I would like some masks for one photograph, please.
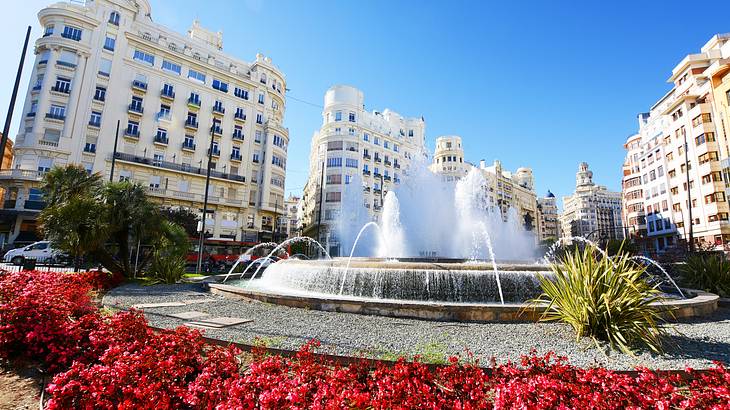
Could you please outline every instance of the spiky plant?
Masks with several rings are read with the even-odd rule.
[[[662,353],[662,344],[666,331],[659,325],[662,321],[659,310],[651,304],[662,299],[661,293],[643,278],[645,268],[631,261],[627,255],[622,253],[611,259],[596,257],[592,248],[588,247],[582,251],[574,251],[566,253],[559,262],[551,266],[553,277],[540,276],[540,282],[543,294],[532,302],[536,305],[548,305],[540,319],[544,321],[559,321],[567,323],[575,330],[577,339],[590,336],[598,345],[598,339],[608,342],[612,349],[616,348],[633,356],[635,347],[642,346],[658,353]]]
[[[681,269],[684,282],[691,287],[700,289],[717,294],[724,297],[730,297],[730,263],[724,255],[720,253],[709,253],[705,254],[695,254],[688,257],[686,263]]]

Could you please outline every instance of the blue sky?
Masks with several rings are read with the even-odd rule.
[[[224,31],[224,51],[251,62],[258,51],[270,56],[286,75],[289,92],[285,122],[291,132],[286,191],[300,193],[306,180],[311,135],[321,125],[321,109],[292,98],[321,105],[324,92],[332,84],[350,84],[364,90],[367,110],[390,108],[407,116],[425,116],[429,149],[438,135],[462,135],[468,161],[500,159],[509,170],[525,165],[533,168],[539,195],[550,189],[558,196],[571,194],[578,162],[588,161],[598,182],[619,191],[624,139],[636,130],[636,114],[647,109],[670,88],[666,81],[674,65],[687,53],[696,52],[716,32],[730,32],[730,2],[718,1],[693,9],[678,1],[615,2],[377,1],[310,1],[248,0],[242,1],[152,0],[152,19],[184,33],[196,17],[207,28]],[[0,46],[7,62],[1,66],[0,111],[7,110],[25,25],[34,24],[34,38],[41,34],[35,15],[49,1],[29,0],[16,2],[5,17],[4,39]],[[22,91],[26,90],[30,67],[26,67]],[[18,105],[11,136],[17,132]]]

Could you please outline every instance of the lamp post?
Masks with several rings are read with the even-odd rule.
[[[689,157],[687,139],[686,134],[686,130],[683,133],[684,138],[685,170],[686,174],[687,194],[687,202],[689,222],[689,252],[693,253],[694,249],[693,232],[692,204],[691,195],[691,191],[689,170]]]
[[[17,72],[9,107],[4,126],[2,135],[0,139],[0,169],[2,166],[2,161],[4,158],[5,150],[9,133],[14,109],[22,73],[23,67],[31,30],[31,26],[28,26]]]
[[[117,121],[115,139],[114,144],[111,164],[110,177],[110,182],[113,182],[114,179],[115,163],[117,155],[118,139],[119,136],[120,120]]]
[[[207,211],[209,191],[212,158],[214,143],[216,122],[214,119],[210,132],[211,136],[208,153],[208,161],[207,166],[204,199],[203,213],[199,238],[199,248],[197,262],[197,268],[196,273],[201,271],[203,251]]]

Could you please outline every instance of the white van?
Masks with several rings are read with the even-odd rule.
[[[62,260],[64,255],[62,252],[52,248],[49,241],[39,241],[27,246],[10,250],[3,257],[4,262],[9,262],[15,265],[22,265],[26,258],[34,258],[39,263],[55,263]]]

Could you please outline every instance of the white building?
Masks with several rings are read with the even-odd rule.
[[[341,213],[346,185],[353,181],[361,181],[364,193],[363,205],[372,219],[377,219],[381,209],[384,193],[398,185],[414,158],[425,155],[425,122],[423,118],[406,118],[388,109],[381,111],[366,111],[363,92],[351,86],[337,85],[328,89],[324,97],[323,124],[319,131],[314,133],[311,146],[309,178],[305,186],[303,200],[303,225],[304,233],[328,244],[332,255],[338,254],[339,242],[335,231],[331,226]]]
[[[153,22],[148,0],[88,0],[84,3],[55,3],[37,14],[45,34],[35,41],[31,81],[25,98],[21,125],[15,141],[16,154],[12,169],[0,172],[0,182],[7,190],[3,215],[12,240],[30,240],[34,236],[36,215],[44,205],[38,186],[43,173],[57,165],[77,163],[109,180],[114,147],[117,151],[113,180],[138,180],[165,206],[188,208],[201,214],[210,141],[213,137],[213,169],[210,190],[210,205],[205,230],[214,238],[253,242],[273,236],[273,218],[284,212],[284,188],[288,138],[288,130],[283,127],[286,83],[283,74],[265,57],[259,54],[253,62],[245,62],[223,52],[223,34],[207,31],[195,21],[186,36]],[[121,124],[117,144],[115,134],[117,123]]]
[[[560,218],[562,237],[581,236],[592,240],[623,239],[624,235],[621,212],[622,208],[620,192],[608,191],[605,186],[596,185],[593,181],[593,173],[589,169],[588,164],[584,162],[579,165],[579,169],[576,175],[576,189],[573,195],[563,197],[563,212]]]
[[[557,202],[555,195],[551,192],[549,190],[545,196],[537,199],[537,203],[539,223],[539,241],[556,240],[560,238],[560,226]]]
[[[302,215],[301,210],[302,202],[301,197],[290,195],[285,201],[286,215],[281,218],[283,225],[282,233],[286,235],[287,238],[295,237],[300,235],[301,223],[301,217]]]
[[[534,190],[534,180],[531,168],[520,167],[514,173],[504,170],[500,161],[496,159],[491,166],[487,166],[485,161],[481,160],[478,167],[464,160],[465,156],[461,136],[441,136],[436,139],[436,146],[432,163],[429,168],[434,173],[441,174],[446,181],[457,181],[465,176],[473,169],[478,169],[484,178],[487,190],[486,194],[491,208],[500,211],[503,218],[506,219],[510,209],[516,210],[521,224],[528,230],[537,232],[539,227],[537,200]]]

